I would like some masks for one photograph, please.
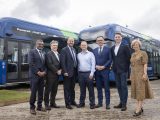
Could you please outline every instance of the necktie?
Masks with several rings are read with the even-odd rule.
[[[44,63],[44,58],[42,52],[42,50],[39,50],[40,56],[42,63]]]
[[[102,52],[102,47],[100,47],[99,52],[100,56]]]
[[[78,66],[77,65],[76,59],[75,56],[73,47],[71,47],[71,52],[74,63],[74,67]]]
[[[56,55],[58,62],[59,60],[59,55],[57,51]]]

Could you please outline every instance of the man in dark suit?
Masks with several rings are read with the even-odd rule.
[[[76,52],[74,48],[73,47],[74,43],[74,39],[72,38],[68,38],[67,41],[67,46],[62,49],[61,52],[61,56],[60,54],[61,58],[60,56],[62,70],[64,75],[64,93],[66,108],[71,109],[72,109],[71,105],[73,105],[77,106],[77,105],[75,101],[75,89],[74,91],[75,85],[75,79],[77,72],[77,63]]]
[[[45,55],[43,51],[42,53],[42,51],[44,44],[42,40],[37,40],[36,43],[36,48],[31,50],[29,53],[29,76],[31,87],[30,105],[30,113],[32,114],[36,114],[35,107],[36,95],[38,91],[37,107],[37,110],[40,111],[45,111],[45,110],[42,106],[43,97],[44,83],[44,78],[46,74],[45,59]]]
[[[122,44],[122,37],[121,33],[116,33],[115,36],[115,40],[116,44],[111,48],[111,50],[113,61],[113,65],[112,65],[114,73],[115,73],[116,83],[120,99],[120,103],[116,106],[113,107],[115,108],[121,108],[121,111],[126,111],[127,107],[126,105],[127,103],[128,96],[127,79],[127,73],[129,69],[131,53],[130,52],[129,46]]]
[[[97,43],[99,47],[93,50],[94,56],[95,54],[96,64],[96,70],[95,75],[96,83],[98,94],[98,104],[96,105],[97,109],[98,107],[102,107],[103,105],[103,94],[102,89],[104,84],[105,95],[106,101],[106,109],[110,109],[110,96],[109,79],[109,71],[111,64],[112,61],[110,48],[109,48],[106,46],[104,46],[104,41],[105,43],[103,36],[99,36],[98,38],[97,36],[96,43]]]
[[[57,93],[58,85],[58,81],[59,75],[61,75],[60,59],[60,55],[57,51],[58,47],[58,42],[53,40],[52,42],[51,40],[50,47],[51,47],[51,51],[50,51],[46,54],[46,58],[47,72],[47,77],[45,89],[45,95],[44,99],[45,105],[46,110],[51,110],[51,107],[55,108],[59,108],[59,106],[57,106],[55,102],[55,98]],[[49,103],[49,99],[50,101],[50,106]]]

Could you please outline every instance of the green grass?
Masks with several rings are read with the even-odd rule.
[[[30,94],[29,93],[25,91],[21,91],[7,90],[0,90],[0,104],[1,106],[6,105],[17,103],[22,102],[28,101],[29,96]]]

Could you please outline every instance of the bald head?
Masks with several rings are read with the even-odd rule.
[[[80,45],[80,48],[83,50],[81,51],[86,51],[88,46],[86,41],[82,41]]]

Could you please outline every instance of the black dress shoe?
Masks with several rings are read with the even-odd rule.
[[[70,106],[72,105],[66,105],[66,108],[69,109],[74,109]]]
[[[95,109],[95,107],[96,106],[92,105],[91,104],[90,109]]]
[[[102,107],[102,105],[100,104],[98,104],[94,107],[97,108]]]
[[[110,109],[110,105],[106,105],[106,109]]]
[[[47,110],[51,110],[51,107],[49,106],[45,106],[46,111]]]
[[[142,114],[144,111],[142,107],[141,110]]]
[[[127,107],[126,106],[122,106],[121,111],[126,111],[127,109]]]
[[[70,104],[77,107],[78,106],[76,102],[74,101]]]
[[[122,104],[117,104],[119,105],[114,106],[114,108],[122,108]]]
[[[41,108],[37,108],[37,111],[46,112],[46,109],[42,107]]]
[[[30,113],[34,115],[36,115],[36,113],[35,109],[30,109]]]
[[[76,107],[79,108],[85,107],[85,104],[80,104]]]
[[[133,116],[136,117],[141,115],[142,114],[142,110],[138,111],[140,112],[134,112]]]
[[[53,108],[61,108],[55,104],[51,104],[50,107]]]

